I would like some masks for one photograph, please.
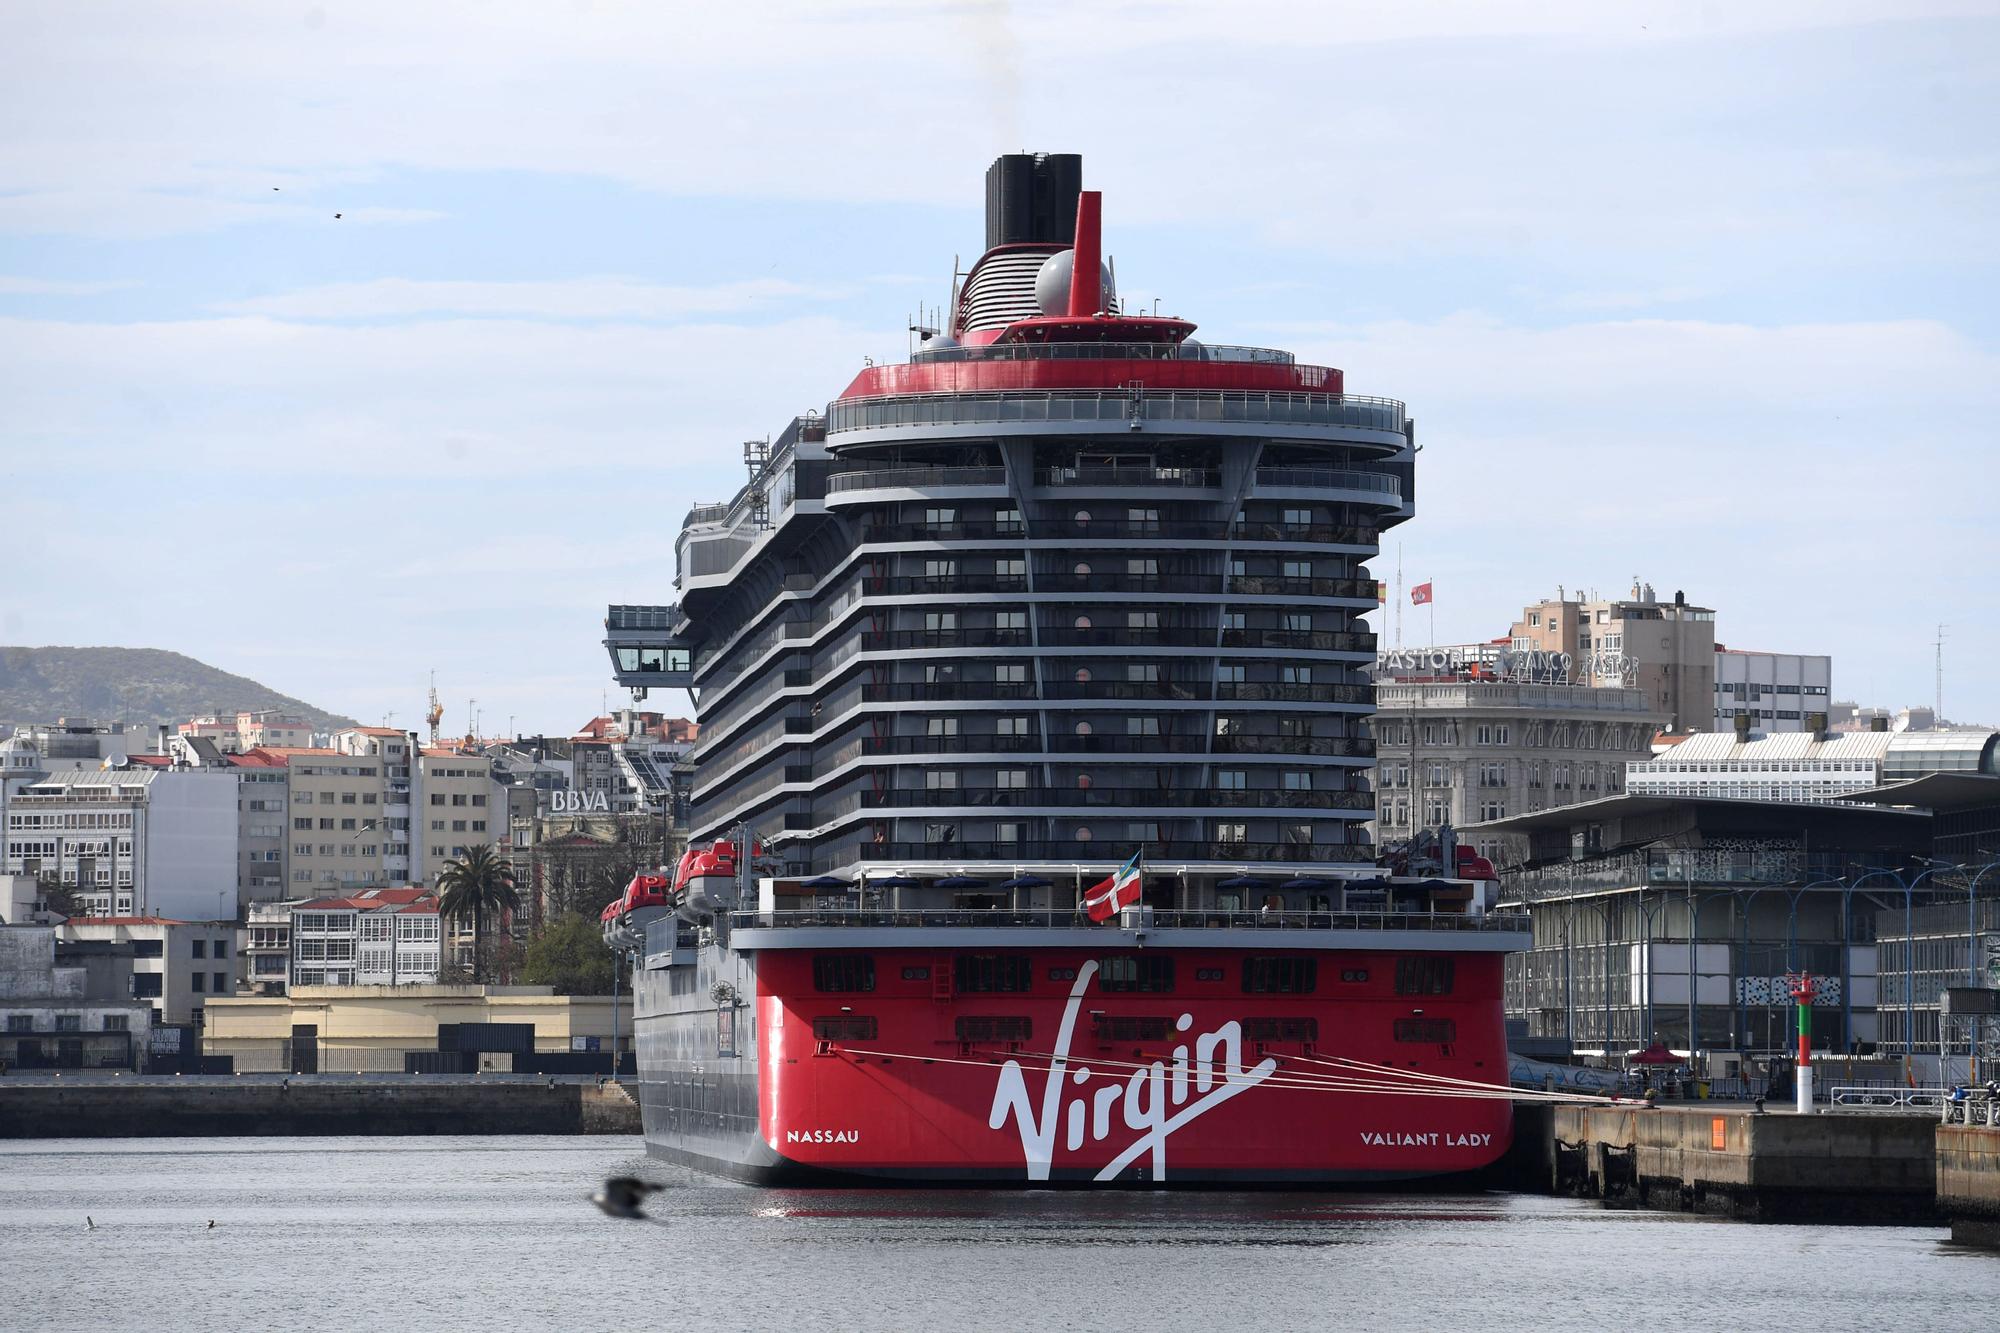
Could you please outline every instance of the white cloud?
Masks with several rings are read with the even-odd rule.
[[[0,295],[49,296],[86,296],[127,289],[141,285],[135,280],[113,280],[69,281],[23,276],[0,275]]]
[[[666,285],[627,277],[608,276],[549,281],[422,281],[394,278],[328,284],[219,304],[219,310],[289,319],[370,319],[443,314],[533,316],[555,319],[616,319],[667,320],[759,310],[781,312],[806,303],[842,296],[847,292],[775,279],[746,280],[699,286]]]

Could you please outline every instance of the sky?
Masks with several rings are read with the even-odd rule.
[[[1404,608],[1405,643],[1489,639],[1557,585],[1622,595],[1636,578],[1712,607],[1729,646],[1833,655],[1834,695],[1889,706],[1931,702],[1941,621],[1948,716],[2000,723],[2000,543],[1992,523],[2000,382],[2000,3],[1620,3],[1610,0],[1342,3],[591,3],[14,3],[0,19],[0,642],[174,649],[363,721],[416,722],[433,670],[455,731],[476,699],[481,732],[568,732],[621,695],[600,645],[606,603],[673,601],[673,539],[689,504],[728,498],[741,483],[741,445],[834,398],[866,361],[902,358],[911,313],[946,301],[951,270],[982,246],[984,168],[1001,151],[1082,152],[1126,300],[1195,320],[1202,340],[1279,346],[1346,371],[1348,390],[1406,400],[1421,440],[1417,518],[1388,534],[1378,576],[1435,584],[1434,610]]]

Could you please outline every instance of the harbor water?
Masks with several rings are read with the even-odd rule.
[[[409,1328],[546,1329],[679,1326],[724,1329],[1308,1328],[1424,1329],[1787,1328],[1990,1328],[2000,1292],[2000,1257],[1950,1245],[1944,1229],[1762,1226],[1508,1195],[765,1191],[699,1177],[647,1160],[630,1138],[358,1138],[0,1142],[0,1284],[8,1294],[7,1327],[26,1329]],[[586,1201],[598,1182],[621,1173],[666,1183],[645,1222],[608,1219]]]

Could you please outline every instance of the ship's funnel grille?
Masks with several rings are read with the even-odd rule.
[[[1074,154],[1013,154],[1000,156],[989,168],[986,178],[986,249],[1004,245],[1033,243],[1068,245],[1073,238],[1081,178],[1081,156]]]

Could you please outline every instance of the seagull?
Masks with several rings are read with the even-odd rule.
[[[87,1230],[95,1230],[95,1223],[88,1214],[86,1217],[86,1226]]]
[[[639,1207],[646,1195],[661,1188],[630,1177],[607,1178],[600,1190],[591,1197],[591,1201],[609,1216],[630,1219],[642,1219],[648,1215]]]
[[[334,216],[337,220],[341,219],[343,215],[341,213],[337,212]]]
[[[218,1225],[216,1221],[210,1218],[207,1223],[207,1229],[215,1229]]]

